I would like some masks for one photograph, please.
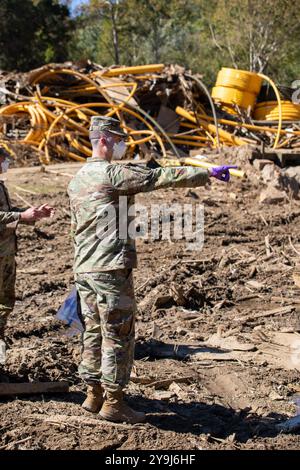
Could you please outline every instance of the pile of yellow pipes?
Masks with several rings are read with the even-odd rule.
[[[291,138],[299,142],[300,131],[289,128],[285,130],[284,121],[285,117],[300,120],[300,108],[282,100],[274,83],[268,77],[250,72],[224,68],[219,73],[212,95],[208,97],[210,106],[199,99],[203,90],[209,95],[205,87],[198,78],[181,72],[181,78],[178,73],[166,72],[165,64],[151,64],[143,66],[103,69],[91,68],[91,71],[80,71],[74,67],[61,65],[45,66],[29,74],[26,94],[8,93],[10,102],[0,108],[0,139],[8,144],[16,143],[36,149],[40,162],[48,164],[53,157],[83,161],[92,154],[88,133],[91,116],[100,114],[119,118],[123,128],[128,135],[128,145],[127,157],[150,152],[166,157],[168,149],[178,158],[183,152],[187,157],[191,149],[216,148],[223,146],[256,145],[261,137],[268,140],[270,146],[277,147],[288,145]],[[177,121],[176,131],[171,132],[166,125],[159,124],[159,113],[161,106],[145,106],[141,97],[162,82],[162,89],[168,87],[176,89],[183,84],[181,97],[182,105],[173,107],[172,96],[169,98],[167,106]],[[263,80],[268,80],[273,86],[278,102],[255,104]],[[256,123],[240,115],[239,109],[246,111],[250,109],[253,119],[265,120],[266,124]],[[224,110],[233,116],[224,118]],[[278,125],[270,124],[277,119]],[[198,92],[194,94],[195,86]]]
[[[31,73],[29,83],[32,93],[23,100],[0,107],[0,129],[3,138],[8,138],[10,142],[30,146],[37,150],[41,163],[49,164],[52,156],[80,161],[83,161],[92,154],[90,143],[88,137],[88,130],[91,116],[101,114],[105,116],[114,116],[120,119],[123,128],[128,135],[128,145],[127,157],[133,156],[139,145],[139,151],[145,143],[143,154],[152,149],[163,156],[167,154],[166,145],[178,156],[177,145],[187,148],[214,146],[214,139],[205,129],[193,130],[184,128],[174,134],[162,128],[157,121],[157,116],[152,116],[138,105],[136,94],[138,88],[143,88],[146,82],[154,83],[162,78],[163,64],[152,64],[138,67],[125,67],[82,73],[73,68],[59,67],[46,67]]]

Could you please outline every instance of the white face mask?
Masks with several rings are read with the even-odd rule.
[[[114,144],[113,148],[113,152],[112,155],[113,159],[119,160],[122,159],[122,158],[126,152],[126,145],[124,141],[120,141],[120,142]]]
[[[6,173],[8,170],[10,163],[11,162],[7,159],[5,159],[4,162],[1,163],[1,165],[2,173]]]

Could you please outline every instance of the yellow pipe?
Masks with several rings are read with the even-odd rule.
[[[79,142],[79,141],[73,138],[70,133],[66,133],[65,135],[71,145],[79,151],[83,153],[89,157],[92,156],[92,150]]]
[[[52,132],[57,123],[62,119],[69,119],[65,116],[70,113],[76,109],[80,109],[82,107],[111,107],[111,105],[107,103],[89,103],[85,104],[77,105],[73,107],[68,109],[65,113],[58,116],[56,116],[55,120],[51,124],[46,135],[39,148],[41,150],[43,146],[46,142],[50,140]],[[160,137],[148,122],[134,111],[127,108],[123,108],[123,111],[137,118],[143,122],[154,134],[161,147],[164,156],[167,155],[162,141]],[[48,153],[47,146],[46,148],[46,154]],[[85,128],[86,133],[88,134],[88,132]],[[112,105],[117,106],[118,105]],[[68,120],[67,123],[68,126]]]
[[[263,102],[258,104],[255,108],[253,117],[257,120],[276,121],[279,117],[278,109],[278,105],[277,101],[269,101]],[[282,116],[283,120],[294,121],[300,121],[300,105],[286,100],[281,100],[282,112]]]
[[[186,158],[178,159],[163,158],[158,160],[159,163],[163,166],[180,166],[184,165],[193,166],[199,167],[207,169],[218,166],[218,164],[214,163],[210,163],[199,159],[187,157]],[[242,171],[234,169],[230,169],[229,172],[231,176],[235,176],[240,178],[244,178],[246,174]]]
[[[210,168],[218,166],[215,162],[215,164],[193,158],[188,157],[183,160],[186,165],[190,165],[205,168]],[[245,176],[245,172],[240,170],[234,169],[230,169],[229,172],[231,176],[235,176],[240,178],[244,178]]]
[[[156,72],[160,72],[164,69],[165,65],[163,64],[150,64],[148,65],[138,66],[122,67],[114,68],[107,71],[97,71],[92,74],[98,75],[102,75],[104,77],[115,77],[121,75],[129,74],[133,75],[138,74]]]
[[[62,153],[66,155],[70,158],[77,161],[81,162],[85,162],[86,160],[85,158],[81,157],[74,153],[66,150],[61,146],[59,145],[54,146]]]
[[[200,136],[188,134],[177,133],[179,134],[169,133],[167,133],[168,136],[172,138],[181,139],[194,140],[207,141],[207,138],[203,136]]]
[[[278,123],[278,127],[276,136],[273,147],[274,149],[277,147],[280,137],[280,133],[282,126],[282,107],[280,95],[278,90],[275,84],[270,78],[263,74],[258,73],[260,74],[257,75],[269,82],[273,89],[275,93],[278,103],[278,112],[279,116]]]
[[[63,68],[58,70],[53,70],[53,69],[46,72],[40,76],[35,78],[32,83],[33,85],[36,84],[39,79],[39,81],[43,78],[48,75],[54,74],[61,74],[74,75],[82,80],[87,82],[92,85],[96,87],[97,90],[104,98],[109,104],[113,104],[110,100],[109,96],[102,90],[101,86],[100,86],[90,78],[87,76],[76,71]],[[120,118],[117,111],[116,113],[119,118],[120,120]]]
[[[256,131],[263,132],[277,133],[279,131],[277,129],[267,126],[261,126],[237,122],[226,119],[218,119],[218,123],[232,126],[237,127],[242,127],[247,128],[247,129]],[[300,131],[294,131],[281,129],[280,132],[281,135],[292,134],[300,136]],[[180,124],[181,126],[196,129],[194,130],[199,129],[196,125],[194,126],[190,123],[185,122],[181,122]],[[199,117],[207,119],[209,121],[213,121],[213,118],[209,116],[205,116],[200,114]]]
[[[180,144],[189,146],[200,147],[207,147],[208,145],[209,144],[200,143],[200,142],[184,140],[172,138],[172,142],[176,144]]]
[[[234,144],[239,145],[244,145],[248,143],[242,139],[237,137],[222,129],[219,129],[219,135],[224,139]],[[197,124],[197,121],[195,117],[194,117],[187,111],[183,108],[178,106],[176,109],[176,113],[185,118],[196,124]],[[199,123],[203,128],[207,130],[216,134],[216,129],[215,125],[211,124],[209,124],[203,120],[201,119],[200,118]]]

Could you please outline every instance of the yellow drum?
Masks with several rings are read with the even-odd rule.
[[[254,108],[257,96],[261,88],[262,82],[262,78],[255,73],[241,70],[226,68],[222,68],[218,74],[216,84],[212,91],[212,96],[215,101],[221,103],[226,111],[233,113],[235,113],[233,106],[236,105],[242,109]]]
[[[244,91],[257,95],[260,91],[262,83],[262,78],[257,75],[256,73],[242,70],[234,69],[223,67],[218,74],[216,84],[215,86],[219,86],[238,89]]]
[[[212,91],[212,95],[213,99],[227,105],[232,105],[236,104],[241,108],[247,109],[250,105],[251,109],[253,109],[255,105],[256,99],[256,94],[248,92],[233,88],[225,87],[217,86],[219,87],[214,87]]]

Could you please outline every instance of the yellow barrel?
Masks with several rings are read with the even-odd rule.
[[[257,75],[256,73],[247,71],[229,68],[223,67],[218,74],[216,83],[215,87],[222,86],[222,87],[235,88],[244,91],[257,95],[260,91],[262,83],[262,78]]]
[[[278,121],[279,117],[278,102],[276,101],[268,101],[266,102],[262,102],[256,105],[253,116],[255,120],[259,120],[274,121]],[[300,105],[287,100],[281,100],[282,112],[282,120],[289,121],[300,121]]]
[[[257,96],[261,88],[262,82],[262,78],[255,73],[247,71],[227,68],[223,67],[218,74],[216,84],[212,91],[212,96],[215,101],[221,103],[227,112],[236,113],[233,106],[236,105],[242,109],[254,108]]]
[[[212,89],[212,96],[215,101],[219,101],[223,104],[230,105],[236,104],[241,108],[247,109],[250,106],[253,110],[256,100],[256,94],[248,92],[233,88],[217,86]]]

